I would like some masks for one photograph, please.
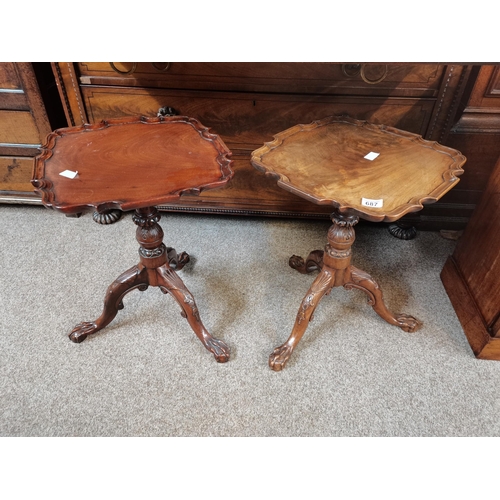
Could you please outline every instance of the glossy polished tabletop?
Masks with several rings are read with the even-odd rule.
[[[35,160],[34,177],[32,181],[44,204],[66,213],[75,213],[90,207],[100,211],[113,208],[127,210],[156,205],[178,199],[183,193],[198,194],[204,190],[225,185],[232,176],[230,152],[222,140],[193,118],[176,116],[152,118],[139,117],[103,121],[97,124],[59,129],[49,135],[40,155]]]

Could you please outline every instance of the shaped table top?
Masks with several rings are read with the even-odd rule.
[[[304,125],[297,125],[274,136],[275,140],[252,152],[252,166],[278,180],[279,187],[317,204],[333,205],[340,213],[356,215],[374,222],[393,222],[407,213],[422,210],[423,204],[434,203],[459,182],[458,176],[463,173],[462,166],[467,160],[459,151],[425,140],[421,136],[383,125],[377,125],[343,116],[333,116]]]
[[[197,194],[204,190],[225,185],[233,175],[230,158],[231,153],[221,139],[195,119],[181,116],[149,118],[142,117],[109,120],[93,125],[87,125],[59,129],[49,134],[40,155],[36,157],[32,183],[45,205],[67,213],[76,213],[93,207],[99,211],[110,209],[130,210],[174,201],[184,193]],[[70,177],[60,175],[68,170]]]

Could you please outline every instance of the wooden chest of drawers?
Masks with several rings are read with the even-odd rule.
[[[34,193],[30,182],[33,166],[33,157],[39,153],[38,148],[51,129],[35,74],[31,63],[17,63],[5,62],[0,64],[0,201],[11,203],[39,203],[39,199]]]
[[[172,108],[177,114],[195,117],[219,135],[233,152],[235,176],[226,189],[207,192],[198,197],[185,196],[178,204],[160,207],[165,210],[304,217],[328,217],[329,208],[313,205],[274,186],[250,165],[250,152],[273,139],[274,134],[300,123],[306,123],[335,114],[346,114],[352,117],[389,125],[420,134],[427,139],[443,141],[447,136],[470,70],[470,66],[437,64],[246,63],[52,63],[59,86],[69,124],[94,123],[108,118],[138,115],[155,116],[160,108]]]

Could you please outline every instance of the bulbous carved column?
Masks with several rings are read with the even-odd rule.
[[[304,274],[321,270],[324,264],[334,269],[344,269],[350,264],[351,254],[351,247],[355,240],[355,235],[354,226],[359,222],[359,217],[341,214],[337,212],[332,212],[331,217],[333,223],[328,232],[327,236],[328,242],[325,247],[325,251],[319,250],[312,251],[305,260],[299,256],[293,255],[289,260],[289,266]]]
[[[141,262],[146,268],[153,269],[157,268],[163,265],[167,262],[171,268],[178,270],[182,269],[190,260],[189,255],[185,252],[178,253],[171,247],[167,247],[162,243],[164,235],[162,228],[158,223],[161,218],[161,216],[156,207],[148,207],[141,209],[137,209],[133,216],[133,221],[138,227],[136,231],[136,238],[140,246],[139,251]]]
[[[331,215],[333,224],[330,228],[327,235],[328,242],[325,248],[323,259],[324,265],[337,270],[342,270],[346,268],[350,265],[351,257],[351,247],[355,240],[355,234],[354,227],[360,219],[356,216],[345,216],[335,212]],[[338,286],[344,283],[334,283]]]
[[[138,226],[136,232],[136,239],[140,245],[139,252],[141,262],[146,268],[153,269],[161,266],[167,262],[167,257],[166,248],[163,242],[164,233],[161,227],[158,223],[160,219],[160,215],[158,211],[155,207],[147,207],[149,208],[138,209],[133,216],[134,223]]]

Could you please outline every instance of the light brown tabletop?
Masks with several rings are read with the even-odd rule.
[[[374,222],[393,222],[407,213],[418,211],[426,204],[435,202],[459,182],[458,176],[463,173],[462,166],[467,160],[460,152],[434,142],[424,140],[421,136],[386,126],[372,124],[347,117],[334,116],[305,125],[297,125],[274,136],[274,140],[253,152],[251,162],[255,168],[278,180],[278,185],[284,189],[317,204],[333,205],[341,213],[353,214]]]

